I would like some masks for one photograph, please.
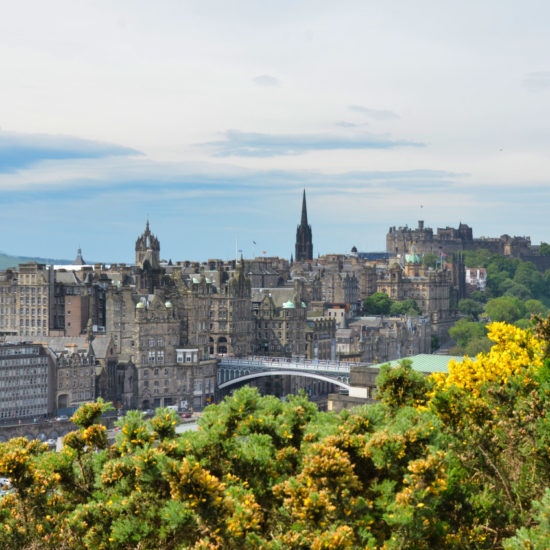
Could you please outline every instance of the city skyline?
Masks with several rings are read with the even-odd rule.
[[[387,228],[425,221],[430,227],[470,225],[476,236],[530,235],[534,244],[550,240],[543,224],[549,193],[546,154],[550,139],[545,122],[550,114],[550,67],[545,55],[550,43],[545,27],[550,7],[540,2],[526,2],[520,11],[512,2],[463,3],[441,13],[436,2],[394,2],[380,7],[363,3],[284,3],[164,2],[158,5],[130,2],[82,4],[58,1],[46,5],[33,1],[11,5],[0,23],[0,52],[3,70],[0,116],[0,187],[4,209],[0,227],[9,240],[0,249],[11,255],[73,258],[79,247],[90,261],[132,261],[134,236],[142,231],[147,218],[161,243],[163,259],[234,258],[236,240],[244,255],[291,257],[300,216],[302,190],[306,188],[314,255],[351,250],[384,250]]]

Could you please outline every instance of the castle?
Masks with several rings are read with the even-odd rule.
[[[409,253],[413,244],[420,255],[429,253],[449,256],[454,253],[469,250],[486,249],[493,253],[512,257],[532,260],[532,256],[537,257],[536,251],[531,245],[530,237],[523,237],[504,235],[497,238],[473,238],[472,228],[466,224],[460,223],[457,229],[451,227],[439,228],[435,234],[432,228],[424,227],[424,221],[420,220],[417,228],[391,226],[386,236],[386,252],[395,255],[404,255]]]

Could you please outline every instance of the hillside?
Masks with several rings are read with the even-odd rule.
[[[42,263],[44,264],[67,265],[72,263],[72,260],[61,259],[57,259],[34,257],[29,257],[13,256],[0,252],[0,270],[4,270],[10,268],[17,267],[17,265],[21,263],[32,262]]]

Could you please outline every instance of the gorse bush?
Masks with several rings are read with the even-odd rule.
[[[282,402],[274,397],[261,397],[256,390],[245,388],[203,412],[198,431],[176,435],[177,416],[170,409],[159,409],[151,421],[135,410],[121,420],[115,444],[108,446],[105,429],[98,421],[109,406],[101,401],[83,406],[72,418],[78,429],[65,437],[62,452],[52,452],[42,443],[18,438],[0,445],[0,476],[10,478],[12,490],[0,499],[0,547],[12,549],[281,549],[440,549],[547,548],[550,505],[550,366],[547,360],[549,321],[540,320],[534,333],[501,323],[490,325],[488,336],[495,343],[488,353],[449,366],[449,373],[426,378],[414,371],[406,360],[398,368],[382,367],[378,382],[379,402],[337,414],[320,412],[301,394]]]

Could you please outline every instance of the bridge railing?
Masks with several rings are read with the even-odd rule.
[[[265,357],[254,356],[241,358],[231,357],[223,357],[219,360],[221,366],[237,367],[241,368],[246,367],[268,369],[276,369],[287,368],[299,370],[306,370],[332,372],[340,372],[349,373],[350,366],[362,365],[362,363],[354,363],[337,361],[301,359],[276,357]]]

